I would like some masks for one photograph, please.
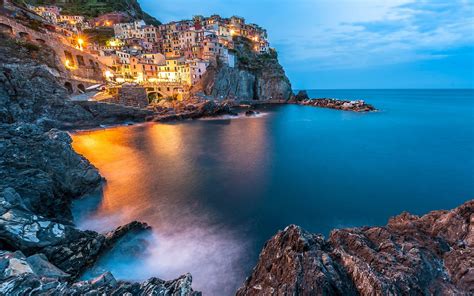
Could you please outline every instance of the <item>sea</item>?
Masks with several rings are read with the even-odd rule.
[[[74,149],[90,160],[107,180],[104,188],[74,203],[75,222],[80,228],[105,232],[134,220],[144,221],[154,228],[151,232],[137,239],[128,239],[104,256],[83,277],[90,278],[109,269],[118,279],[138,281],[154,276],[168,280],[190,272],[193,277],[193,287],[207,295],[233,295],[251,271],[265,242],[288,225],[296,224],[311,232],[329,236],[332,229],[385,225],[390,218],[405,211],[418,215],[441,209],[450,209],[474,198],[474,90],[310,90],[310,97],[327,97],[352,100],[364,100],[377,108],[378,112],[358,113],[296,105],[264,106],[257,117],[226,117],[170,123],[150,123],[77,132],[72,135]]]

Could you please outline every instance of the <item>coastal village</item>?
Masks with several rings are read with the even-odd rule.
[[[102,76],[107,82],[106,86],[108,94],[115,94],[125,85],[137,85],[146,89],[148,100],[167,98],[184,99],[188,94],[190,89],[201,80],[209,65],[218,63],[233,68],[236,64],[236,55],[234,49],[234,41],[236,37],[245,38],[251,45],[254,52],[258,54],[268,53],[270,49],[266,30],[255,24],[247,24],[244,18],[233,16],[229,18],[213,15],[209,17],[197,16],[190,20],[183,20],[160,25],[151,25],[142,20],[132,20],[123,12],[113,12],[89,19],[80,15],[65,15],[59,6],[39,6],[27,5],[27,9],[40,17],[48,30],[60,36],[61,40],[82,53],[77,55],[65,49],[63,62],[66,69],[71,72],[88,66],[83,55],[87,54],[94,58],[89,62],[101,68]],[[99,42],[90,38],[87,32],[104,29],[113,30],[113,36]],[[66,84],[69,93],[86,93],[86,88],[83,83],[76,88],[70,84]]]
[[[43,50],[50,51],[53,56],[48,66],[56,81],[64,87],[72,101],[93,101],[152,110],[153,120],[170,120],[200,117],[224,113],[235,114],[230,109],[234,104],[248,106],[258,101],[268,103],[295,103],[320,107],[363,112],[376,110],[371,106],[362,101],[325,100],[315,104],[304,91],[294,97],[290,82],[278,60],[276,51],[270,47],[267,31],[258,25],[247,23],[244,18],[236,16],[225,18],[215,14],[208,17],[198,15],[190,19],[163,24],[152,18],[148,23],[123,11],[100,13],[93,17],[66,12],[58,5],[31,5],[8,0],[2,0],[0,8],[0,33],[8,40],[12,40],[33,51]],[[39,60],[45,59],[44,54],[36,55]]]
[[[457,162],[469,155],[473,138],[465,137],[472,91],[460,90],[399,90],[354,91],[354,97],[366,92],[383,98],[379,102],[386,111],[375,114],[342,115],[333,110],[304,111],[312,107],[361,112],[377,111],[363,100],[314,99],[303,89],[295,94],[275,51],[269,47],[266,31],[239,18],[203,17],[162,25],[140,9],[138,1],[118,0],[87,0],[95,11],[86,17],[83,0],[56,0],[58,6],[27,6],[24,0],[0,0],[0,295],[174,295],[191,296],[214,295],[473,295],[474,200],[469,199],[455,209],[453,203],[466,198],[451,196],[473,191],[449,191],[470,183],[471,161]],[[334,228],[327,237],[291,224],[267,240],[268,235],[289,223],[303,223],[308,227],[339,226],[341,221],[350,228]],[[196,119],[215,116],[219,119],[185,124],[154,124],[168,120]],[[250,117],[260,111],[274,115],[235,120],[226,115],[244,111]],[[421,215],[427,202],[433,201],[433,209],[453,205],[451,210],[437,210]],[[398,200],[403,193],[416,212],[412,214]],[[366,226],[382,217],[391,217],[385,226]],[[27,3],[50,3],[55,0],[31,0]],[[268,104],[295,104],[272,109]],[[257,259],[258,241],[264,246]],[[96,8],[105,6],[114,10],[105,12]],[[439,146],[442,141],[457,145]],[[440,182],[442,187],[426,188]]]

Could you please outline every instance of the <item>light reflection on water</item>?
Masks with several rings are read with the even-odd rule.
[[[154,276],[171,279],[190,271],[193,276],[195,289],[202,290],[212,295],[229,295],[234,293],[248,272],[245,262],[250,260],[249,248],[253,240],[243,235],[250,225],[223,222],[225,214],[220,212],[213,203],[208,204],[204,196],[210,184],[221,183],[216,189],[250,185],[241,183],[249,178],[260,182],[263,172],[266,146],[264,124],[256,118],[243,121],[237,126],[228,120],[183,124],[149,124],[131,127],[118,127],[74,134],[73,148],[91,161],[108,181],[103,190],[75,203],[75,217],[79,227],[104,232],[134,220],[145,221],[153,227],[153,236],[146,238],[148,242],[147,252],[141,260],[127,258],[120,250],[109,254],[100,261],[97,267],[85,276],[91,276],[106,270],[111,270],[117,278],[141,280]],[[224,192],[212,192],[213,197],[221,194],[219,203],[243,202]]]
[[[432,210],[454,208],[474,196],[474,92],[470,90],[352,90],[336,91],[326,90],[310,96],[365,99],[383,111],[365,114],[297,106],[284,106],[268,110],[268,114],[259,118],[249,118],[193,121],[174,124],[149,124],[78,133],[74,137],[74,148],[93,162],[109,181],[102,191],[77,203],[74,211],[79,227],[105,231],[134,220],[141,220],[153,226],[153,235],[147,237],[148,247],[139,261],[128,258],[123,254],[140,252],[139,248],[113,251],[101,260],[98,268],[110,270],[121,279],[144,279],[154,275],[168,280],[190,271],[194,278],[194,287],[208,295],[232,295],[251,270],[265,241],[289,224],[297,224],[310,231],[328,234],[332,228],[368,225],[385,225],[390,217],[405,211],[420,215]]]

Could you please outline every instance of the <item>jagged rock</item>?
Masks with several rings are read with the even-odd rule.
[[[45,257],[41,255],[35,255],[27,258],[20,252],[6,252],[0,251],[0,295],[10,295],[14,296],[27,295],[159,295],[182,296],[198,296],[202,294],[192,290],[192,277],[188,274],[182,276],[175,280],[169,281],[165,281],[155,278],[150,279],[142,283],[131,283],[116,280],[109,271],[93,279],[86,281],[82,281],[71,284],[65,281],[66,277],[59,269],[47,261]],[[31,258],[34,258],[33,263]]]
[[[65,279],[70,277],[70,275],[64,272],[49,262],[44,254],[35,254],[25,259],[29,265],[34,273],[40,277],[55,278],[65,278]]]
[[[277,235],[265,244],[264,248],[260,255],[259,263],[255,268],[252,275],[247,280],[244,287],[238,291],[237,295],[295,295],[302,291],[304,295],[331,295],[340,293],[344,295],[355,295],[355,290],[347,275],[333,260],[329,254],[330,246],[321,235],[311,234],[297,226],[291,225]]]
[[[376,111],[376,108],[362,100],[350,101],[344,100],[323,98],[315,99],[311,99],[307,98],[302,100],[296,100],[296,103],[307,106],[311,106],[325,108],[343,110],[347,111],[364,112]]]
[[[301,90],[295,95],[294,99],[297,101],[301,101],[310,99],[306,90]]]
[[[129,234],[133,235],[151,229],[147,224],[134,221],[127,225],[120,227],[115,230],[104,235],[91,231],[81,231],[69,232],[69,235],[59,243],[42,248],[40,251],[46,255],[48,259],[62,270],[70,274],[74,277],[78,276],[87,268],[93,265],[102,254],[110,249],[123,237]]]
[[[99,256],[112,247],[123,237],[128,234],[137,234],[145,230],[150,230],[149,226],[143,223],[135,222],[130,223],[104,235],[91,231],[81,231],[76,229],[71,225],[58,223],[39,215],[33,214],[22,201],[21,197],[11,188],[6,188],[0,194],[0,239],[2,246],[14,250],[20,250],[26,254],[32,254],[40,252],[45,254],[48,260],[65,272],[75,277],[81,273],[88,267],[95,263]]]
[[[205,100],[206,101],[201,101],[194,104],[187,105],[176,108],[176,105],[173,109],[173,112],[169,112],[167,111],[162,114],[153,117],[153,121],[157,121],[164,122],[180,120],[189,119],[196,119],[204,117],[210,117],[228,114],[233,115],[237,115],[232,109],[232,104],[226,101],[222,102],[217,102]],[[175,112],[176,109],[179,110],[179,114]]]
[[[331,232],[329,240],[325,240],[322,236],[311,234],[296,226],[291,226],[280,232],[265,244],[257,265],[237,295],[434,295],[466,295],[474,293],[474,261],[472,256],[474,231],[474,199],[451,211],[436,211],[420,217],[405,213],[390,220],[386,227],[370,227],[336,230]]]
[[[18,251],[13,253],[9,252],[0,251],[0,280],[6,279],[10,277],[14,277],[19,276],[23,274],[32,274],[33,270],[26,260],[24,254]]]
[[[16,124],[10,125],[0,124],[0,137],[3,141],[0,145],[0,192],[7,188],[13,188],[20,197],[23,204],[34,213],[46,217],[67,221],[71,221],[70,204],[71,199],[79,197],[100,185],[102,180],[96,168],[89,163],[85,158],[75,153],[71,146],[72,140],[67,133],[56,130],[44,132],[38,126],[29,124]],[[9,195],[4,197],[12,196],[10,191]]]

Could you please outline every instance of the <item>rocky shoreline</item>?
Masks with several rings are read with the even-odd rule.
[[[299,91],[289,102],[305,106],[309,106],[347,111],[360,112],[367,112],[378,111],[375,107],[367,103],[363,100],[344,100],[332,98],[316,98],[310,99],[306,91]]]
[[[315,99],[311,99],[298,102],[299,105],[316,107],[333,109],[347,111],[362,112],[366,112],[377,111],[377,109],[371,105],[362,100],[358,100],[352,101],[344,100],[329,98],[317,98]]]
[[[238,290],[237,295],[404,295],[472,295],[474,291],[474,199],[450,211],[435,211],[420,217],[405,213],[391,219],[386,227],[367,227],[333,230],[327,240],[321,235],[310,233],[297,226],[292,225],[281,231],[266,243],[262,251],[257,265],[243,287]]]

